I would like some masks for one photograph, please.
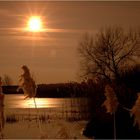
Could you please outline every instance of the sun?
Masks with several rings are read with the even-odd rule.
[[[28,21],[27,26],[28,27],[28,31],[33,32],[40,32],[42,29],[42,21],[40,17],[38,16],[31,16]]]

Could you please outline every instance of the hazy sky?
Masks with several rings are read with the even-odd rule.
[[[127,28],[130,27],[139,27],[140,23],[140,2],[97,2],[93,1],[87,2],[86,1],[80,2],[72,2],[68,1],[58,2],[34,2],[28,1],[6,2],[0,1],[0,75],[2,76],[5,74],[9,75],[13,80],[15,85],[16,83],[17,85],[19,76],[22,72],[21,67],[24,64],[28,66],[33,74],[37,83],[53,83],[73,81],[77,81],[77,75],[79,68],[79,59],[77,51],[78,44],[83,34],[87,32],[94,34],[99,31],[103,27],[113,25],[120,25]],[[44,28],[48,29],[48,31],[41,33],[35,34],[23,31],[27,23],[27,19],[32,15],[38,15],[42,17],[43,21]]]

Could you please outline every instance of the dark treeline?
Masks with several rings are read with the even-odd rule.
[[[37,85],[37,92],[36,97],[50,97],[57,98],[62,97],[60,98],[65,97],[91,97],[95,92],[99,92],[99,89],[101,89],[97,83],[93,82],[94,81],[90,79],[90,80],[79,83],[77,82],[64,83],[50,84],[41,84]],[[3,88],[3,93],[6,94],[23,94],[23,93],[22,89],[18,91],[17,90],[18,86],[5,86],[1,87]]]
[[[51,84],[46,84],[38,85],[37,92],[37,97],[88,97],[92,95],[93,93],[97,92],[97,87],[98,85],[96,84],[91,80],[92,81],[88,80],[91,82],[83,82],[79,83],[75,82],[69,83]]]
[[[36,97],[51,97],[55,98],[62,97],[92,97],[92,100],[94,100],[100,104],[101,103],[102,103],[105,98],[104,93],[104,88],[108,81],[99,78],[95,81],[91,79],[84,80],[83,82],[78,82],[61,83],[53,84],[41,84],[37,85],[37,92]],[[122,102],[125,103],[124,100],[122,97],[123,95],[126,99],[127,97],[126,102],[127,103],[133,102],[128,100],[127,96],[134,102],[136,98],[137,94],[140,90],[140,85],[139,87],[140,79],[140,65],[136,65],[133,69],[127,71],[121,75],[121,83],[122,83],[120,87],[115,87],[115,85],[114,84],[114,89],[116,88],[120,88],[121,94],[120,100],[123,100]],[[18,86],[14,85],[16,86],[2,86],[3,92],[5,94],[23,94],[23,91],[21,90],[17,91]]]
[[[23,93],[23,91],[21,89],[18,93],[17,90],[18,86],[14,85],[6,85],[2,86],[3,93],[6,94],[16,94]]]
[[[61,83],[53,84],[41,84],[37,85],[37,92],[36,97],[48,97],[57,98],[62,97],[60,98],[67,97],[90,97],[95,103],[96,101],[96,105],[101,105],[101,104],[105,99],[104,92],[104,88],[108,81],[104,79],[100,79],[100,78],[95,81],[91,79],[84,80],[83,82],[78,82]],[[129,108],[131,108],[135,101],[137,97],[137,94],[140,90],[140,85],[139,87],[140,79],[140,65],[136,65],[136,66],[122,74],[121,77],[120,86],[116,86],[112,84],[113,88],[115,89],[115,88],[119,89],[120,93],[120,94],[117,95],[121,103],[128,107]],[[3,93],[6,94],[23,94],[23,91],[21,90],[17,91],[18,86],[3,86]]]

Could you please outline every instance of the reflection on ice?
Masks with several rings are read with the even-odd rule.
[[[44,138],[53,139],[60,138],[58,139],[70,138],[74,139],[79,138],[85,138],[85,137],[81,135],[81,131],[84,126],[85,126],[86,122],[89,118],[89,116],[87,108],[87,100],[82,98],[35,98],[35,99],[38,109],[35,108],[35,106],[33,98],[28,99],[24,99],[24,96],[20,94],[13,94],[11,95],[5,95],[4,109],[5,119],[5,124],[3,133],[5,139],[25,139]],[[16,134],[15,132],[16,129]]]
[[[34,99],[32,98],[24,99],[24,96],[22,95],[15,95],[11,94],[13,95],[6,95],[5,98],[5,107],[8,108],[35,108]],[[49,98],[35,98],[36,104],[37,104],[37,108],[45,108],[56,107],[60,107],[62,103],[61,99],[57,100],[59,99]]]
[[[37,108],[44,108],[55,107],[59,107],[60,103],[59,105],[59,102],[55,103],[57,102],[53,103],[53,100],[49,99],[37,98],[35,98],[35,103],[36,101]],[[32,98],[28,98],[30,99],[26,99],[22,102],[21,102],[20,106],[22,107],[20,108],[35,108],[35,106],[34,99]]]

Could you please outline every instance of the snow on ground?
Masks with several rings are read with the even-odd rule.
[[[48,122],[44,123],[39,123],[39,125],[38,126],[38,122],[30,121],[25,121],[9,124],[9,123],[5,125],[4,132],[4,138],[7,139],[89,139],[82,135],[82,130],[85,126],[87,122],[88,121],[74,121],[72,122],[64,120],[49,120]]]
[[[40,99],[40,103],[44,103],[46,105],[40,108],[35,108],[29,104],[28,105],[29,100],[23,100],[23,96],[17,95],[7,95],[5,101],[5,106],[3,110],[4,114],[5,122],[3,134],[4,135],[3,139],[38,139],[42,138],[47,139],[89,139],[82,135],[82,131],[86,125],[88,121],[88,115],[85,111],[86,103],[85,105],[82,99],[82,110],[81,107],[81,100],[79,99],[74,99],[77,101],[73,102],[75,100],[73,99],[55,99],[46,98]],[[33,103],[31,102],[34,105]]]

